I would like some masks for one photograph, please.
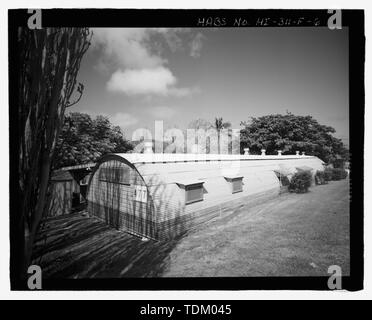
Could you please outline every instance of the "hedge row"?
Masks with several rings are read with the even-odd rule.
[[[333,181],[344,179],[347,177],[348,173],[344,169],[338,168],[327,168],[323,171],[317,171],[315,176],[315,180],[317,184],[325,184],[329,181],[335,180]]]
[[[303,172],[299,172],[295,173],[290,182],[288,189],[290,192],[303,193],[307,192],[312,182],[312,175],[308,170]],[[315,182],[317,185],[326,184],[329,182],[327,181],[345,179],[348,174],[344,169],[336,168],[327,168],[323,171],[317,171],[315,175]]]
[[[312,179],[312,175],[310,171],[302,171],[294,174],[290,182],[288,189],[290,192],[303,193],[307,192],[309,187],[311,186]]]

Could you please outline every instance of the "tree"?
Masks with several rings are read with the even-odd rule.
[[[53,167],[57,169],[64,166],[69,166],[97,161],[103,155],[109,153],[124,153],[133,149],[133,145],[129,141],[124,138],[124,134],[119,126],[115,126],[111,124],[108,118],[100,115],[93,119],[87,114],[75,112],[66,115],[63,127],[57,143],[56,151],[56,155]]]
[[[11,253],[11,278],[13,283],[26,278],[26,272],[31,260],[32,248],[36,232],[46,206],[46,196],[56,143],[63,123],[65,110],[79,101],[83,92],[83,85],[77,84],[76,80],[81,61],[90,44],[91,33],[88,28],[47,28],[31,30],[27,28],[19,28],[17,36],[18,58],[18,69],[14,70],[18,77],[18,125],[19,134],[16,147],[19,154],[17,196],[19,212],[12,212],[12,222],[11,237],[17,240],[12,242]],[[77,93],[78,97],[72,103],[71,98]]]
[[[187,128],[192,129],[199,130],[197,129],[202,129],[207,130],[212,127],[212,124],[208,121],[204,119],[200,118],[193,120],[188,124]]]
[[[260,149],[266,149],[266,154],[276,154],[277,150],[282,150],[284,154],[293,154],[298,150],[318,157],[327,163],[331,163],[340,157],[347,159],[348,155],[348,151],[343,144],[341,139],[338,139],[332,135],[336,130],[329,126],[319,124],[312,116],[297,116],[288,112],[283,115],[279,114],[269,115],[256,118],[252,117],[250,121],[240,123],[244,127],[241,131],[241,152],[245,147],[249,147],[252,153],[260,153]]]
[[[218,154],[222,153],[221,152],[220,147],[220,135],[222,130],[227,129],[231,127],[231,123],[229,122],[224,122],[222,117],[217,118],[216,116],[214,124],[214,128],[217,130],[218,146]]]
[[[189,144],[188,148],[186,145],[188,152],[194,152],[193,147],[197,145],[198,146],[197,151],[199,153],[208,153],[208,152],[210,148],[210,142],[208,141],[204,141],[205,135],[200,133],[204,132],[205,134],[209,129],[213,127],[211,123],[207,120],[200,118],[193,120],[188,124],[187,129],[191,129],[195,130],[195,136],[191,135],[190,137],[186,132],[187,142]],[[198,131],[200,130],[201,132]]]

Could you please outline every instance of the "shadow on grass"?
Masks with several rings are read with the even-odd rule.
[[[50,219],[44,222],[39,232],[34,248],[33,263],[41,266],[44,278],[95,278],[144,277],[158,277],[162,275],[169,262],[169,255],[179,240],[175,239],[168,241],[142,241],[137,237],[110,227],[100,220],[84,216],[80,214],[70,214],[62,218]]]

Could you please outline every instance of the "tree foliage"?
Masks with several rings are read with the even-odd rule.
[[[327,163],[331,163],[341,158],[346,160],[348,156],[348,152],[341,140],[333,136],[335,129],[329,126],[319,124],[312,116],[297,116],[291,113],[283,114],[277,114],[269,115],[256,118],[254,117],[248,122],[243,122],[240,124],[244,127],[241,131],[241,150],[246,147],[249,147],[251,152],[259,154],[261,149],[266,149],[266,154],[276,154],[278,150],[282,150],[284,154],[293,154],[298,150],[318,157]]]
[[[216,117],[214,121],[214,128],[219,132],[225,129],[231,128],[231,123],[229,122],[224,122],[222,117]]]
[[[192,129],[199,130],[197,129],[202,129],[207,130],[211,128],[213,126],[211,122],[202,118],[198,118],[194,120],[193,120],[188,124],[187,128]]]
[[[329,182],[326,179],[325,171],[323,170],[317,170],[314,179],[315,177],[315,182],[317,185],[321,185],[326,184]]]
[[[346,179],[347,175],[348,175],[346,171],[342,168],[333,168],[332,171],[332,180],[336,181],[344,179]]]
[[[196,119],[192,121],[188,124],[188,128],[198,130],[202,129],[206,132],[209,130],[215,131],[217,140],[216,142],[215,140],[216,146],[211,145],[210,137],[206,142],[205,146],[199,145],[199,153],[210,153],[212,152],[220,154],[222,152],[226,152],[226,149],[221,150],[221,131],[231,128],[231,122],[225,122],[222,117],[215,117],[213,123],[207,120],[200,118]],[[199,143],[199,137],[196,138],[196,143]],[[231,137],[231,131],[228,132],[229,137]],[[231,143],[229,143],[229,147],[231,150]]]
[[[333,176],[333,169],[331,168],[325,168],[324,173],[324,178],[326,182],[328,182],[332,180]]]
[[[290,182],[288,189],[291,192],[302,193],[306,193],[310,187],[312,182],[312,176],[310,172],[308,171],[302,171],[300,172],[296,172],[291,179]]]
[[[133,146],[129,141],[124,138],[124,134],[119,126],[113,126],[107,117],[100,115],[93,120],[89,114],[75,112],[66,115],[63,127],[57,143],[56,156],[54,166],[55,168],[93,162],[103,155],[109,153],[123,153],[132,150]]]
[[[220,144],[221,138],[221,132],[222,130],[231,128],[231,123],[229,122],[224,122],[222,117],[216,117],[214,122],[214,126],[213,127],[217,130],[218,142],[218,154],[222,153],[221,152],[221,148]]]
[[[46,206],[46,198],[52,162],[56,144],[63,121],[65,109],[78,101],[83,93],[83,86],[76,81],[82,58],[90,45],[91,33],[88,28],[47,28],[32,30],[26,28],[18,28],[17,46],[19,50],[17,70],[12,70],[17,74],[19,87],[18,99],[18,127],[19,133],[17,145],[19,156],[18,172],[19,176],[18,187],[18,213],[13,213],[14,223],[11,230],[13,239],[18,239],[11,249],[12,279],[19,279],[26,276],[25,272],[30,262],[33,241],[42,216]],[[71,100],[75,92],[79,98]]]

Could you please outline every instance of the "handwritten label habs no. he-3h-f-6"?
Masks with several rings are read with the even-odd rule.
[[[146,186],[144,186],[136,185],[134,191],[134,200],[140,202],[147,203],[147,190]]]
[[[208,16],[206,17],[198,17],[197,22],[196,20],[197,27],[270,27],[280,27],[311,26],[320,26],[321,21],[319,17],[306,17],[302,16],[296,17],[253,17],[236,17],[232,19],[229,19],[225,17]],[[341,10],[337,10],[329,9],[327,12],[328,16],[327,25],[330,30],[342,29],[342,17]]]

